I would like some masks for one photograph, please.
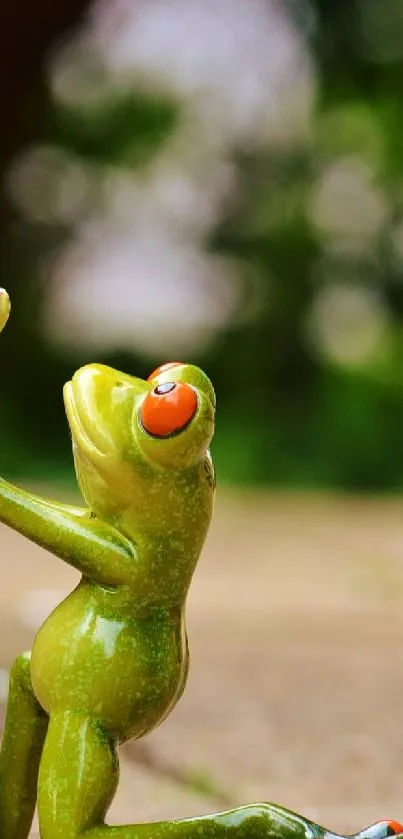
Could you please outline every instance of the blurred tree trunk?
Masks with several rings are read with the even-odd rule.
[[[31,139],[37,127],[40,116],[33,107],[36,98],[35,92],[41,85],[45,59],[52,46],[68,34],[71,29],[77,26],[89,6],[89,0],[4,0],[0,5],[0,109],[1,117],[0,148],[0,179],[2,176],[7,162],[17,149]]]
[[[90,6],[90,0],[0,0],[0,108],[1,120],[0,143],[0,285],[7,288],[13,302],[13,316],[1,343],[0,366],[2,385],[0,393],[0,423],[2,472],[13,466],[17,471],[24,472],[25,453],[31,448],[40,449],[38,438],[26,419],[27,415],[25,399],[29,401],[33,425],[44,421],[37,409],[50,394],[46,391],[42,401],[35,397],[44,379],[43,370],[47,370],[46,381],[56,394],[60,392],[60,380],[66,377],[66,369],[58,370],[57,362],[45,345],[40,323],[41,285],[37,264],[38,258],[45,252],[46,236],[52,242],[53,231],[44,227],[27,225],[10,202],[5,185],[5,176],[10,163],[20,150],[50,138],[54,120],[46,77],[48,57],[61,41],[68,38],[81,23]],[[62,400],[53,398],[52,406],[62,429]],[[49,422],[50,430],[57,425],[51,411]],[[29,388],[20,385],[26,377]]]

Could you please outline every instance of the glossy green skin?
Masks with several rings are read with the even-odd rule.
[[[232,811],[190,819],[149,824],[110,826],[104,821],[118,784],[118,744],[142,736],[159,724],[174,707],[184,690],[189,666],[184,614],[187,593],[211,520],[215,487],[214,469],[208,449],[214,430],[215,396],[210,382],[202,371],[191,365],[177,366],[149,383],[100,365],[90,365],[78,371],[63,392],[70,427],[77,478],[87,506],[83,508],[70,507],[31,495],[0,479],[0,520],[82,572],[79,585],[45,622],[37,634],[32,652],[21,655],[12,668],[4,736],[0,759],[0,839],[27,839],[36,802],[42,839],[75,839],[84,833],[90,839],[159,839],[281,836],[285,839],[323,837],[324,829],[287,810],[268,804],[249,805]],[[197,391],[198,407],[194,418],[182,432],[165,439],[152,438],[142,427],[138,412],[147,393],[162,381],[186,381]],[[0,331],[8,316],[8,300],[0,290]]]
[[[67,512],[68,549],[53,550],[84,574],[76,590],[64,601],[39,630],[32,652],[31,675],[34,692],[47,714],[76,710],[94,719],[119,742],[142,736],[156,727],[176,704],[184,689],[189,664],[184,619],[185,600],[211,518],[214,495],[213,469],[208,450],[214,424],[214,395],[208,379],[195,367],[181,366],[149,383],[96,364],[81,369],[64,388],[65,403],[73,440],[74,457],[78,479],[89,510]],[[143,398],[165,378],[187,381],[198,390],[198,414],[182,433],[166,439],[151,438],[143,429],[138,415]]]

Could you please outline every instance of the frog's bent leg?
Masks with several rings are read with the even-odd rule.
[[[131,825],[108,826],[105,822],[106,813],[115,793],[119,773],[116,743],[96,721],[77,711],[58,712],[51,715],[40,768],[38,795],[38,808],[41,839],[78,839],[83,835],[88,839],[211,839],[269,839],[318,839],[325,835],[325,830],[288,811],[270,804],[257,804],[222,813],[177,821]]]
[[[38,702],[32,688],[30,674],[30,653],[25,653],[17,658],[11,670],[9,688],[9,694],[2,748],[0,758],[0,839],[25,839],[29,833],[35,808],[37,795],[37,783],[40,760],[48,724],[48,717]]]

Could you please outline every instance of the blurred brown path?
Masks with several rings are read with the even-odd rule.
[[[236,805],[254,800],[271,800],[301,812],[335,830],[356,830],[379,818],[403,819],[403,500],[347,500],[330,496],[308,497],[257,495],[231,496],[221,492],[212,529],[189,596],[188,619],[192,669],[186,694],[169,720],[142,745],[136,745],[124,756],[120,789],[110,817],[115,821],[136,821],[185,816],[221,808],[225,799]],[[18,651],[30,645],[35,624],[77,580],[75,572],[3,527],[0,531],[0,667],[7,668]],[[169,776],[172,770],[186,780],[179,783]]]

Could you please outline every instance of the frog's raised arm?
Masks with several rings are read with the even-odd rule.
[[[134,552],[129,541],[108,524],[91,517],[90,511],[83,508],[77,508],[46,500],[0,479],[0,521],[9,526],[40,546],[50,551],[85,575],[102,584],[108,585],[131,584],[136,571],[136,562]]]
[[[83,574],[101,583],[115,585],[132,582],[136,567],[134,551],[129,541],[109,524],[94,518],[89,508],[80,508],[56,503],[32,494],[17,487],[0,478],[0,521],[9,526],[40,546],[48,550],[77,569]],[[0,289],[0,332],[5,328],[10,312],[10,303],[8,295],[4,289]]]

